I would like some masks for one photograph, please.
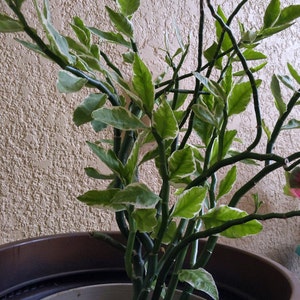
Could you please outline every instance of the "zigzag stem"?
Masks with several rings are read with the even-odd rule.
[[[247,150],[250,151],[256,147],[260,140],[262,135],[262,123],[260,111],[259,100],[258,93],[255,80],[253,75],[249,67],[245,58],[241,52],[238,43],[235,38],[230,28],[215,11],[215,10],[211,4],[211,0],[207,0],[207,4],[210,10],[212,15],[219,23],[221,25],[223,29],[228,35],[232,43],[233,47],[237,54],[245,72],[249,79],[251,85],[253,97],[255,116],[256,114],[256,119],[257,127],[256,136],[253,142],[248,146]]]
[[[287,105],[287,109],[286,110],[278,119],[275,125],[269,141],[268,142],[266,149],[266,153],[272,153],[274,145],[279,134],[281,130],[283,125],[287,118],[290,114],[297,102],[300,97],[300,89],[294,93]],[[271,162],[267,161],[266,160],[266,164],[268,164]]]
[[[176,246],[169,252],[165,262],[160,271],[157,280],[156,289],[153,295],[160,295],[159,287],[161,287],[165,281],[167,274],[179,252],[180,252],[184,249],[190,244],[195,241],[202,238],[207,238],[207,237],[216,235],[232,227],[237,225],[241,225],[253,220],[259,220],[263,221],[271,219],[286,219],[291,218],[296,216],[300,216],[300,210],[296,211],[291,211],[284,213],[255,214],[251,214],[241,218],[227,221],[227,222],[219,226],[195,233],[188,237],[184,239]]]

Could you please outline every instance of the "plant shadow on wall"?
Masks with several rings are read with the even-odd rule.
[[[93,166],[85,169],[88,176],[109,181],[105,190],[91,190],[78,197],[84,204],[113,209],[121,233],[126,237],[126,244],[121,244],[104,233],[94,232],[94,237],[106,240],[123,251],[126,271],[133,284],[134,299],[146,299],[152,289],[154,299],[159,299],[159,295],[164,295],[164,299],[171,299],[179,282],[187,283],[182,296],[183,300],[196,288],[218,300],[218,291],[213,279],[205,267],[214,249],[219,235],[231,238],[238,238],[259,233],[263,227],[259,221],[276,218],[283,219],[300,216],[300,211],[260,213],[261,200],[258,194],[253,194],[254,212],[248,213],[236,207],[240,201],[258,182],[278,168],[286,173],[287,183],[284,193],[300,198],[300,151],[282,156],[273,152],[278,136],[300,127],[300,121],[290,117],[291,112],[299,104],[300,92],[296,86],[300,84],[300,75],[289,62],[289,76],[274,75],[270,86],[278,113],[273,128],[268,128],[262,117],[260,105],[261,81],[256,74],[265,66],[267,57],[256,48],[266,39],[290,27],[300,15],[300,5],[293,5],[282,8],[279,0],[271,0],[262,17],[262,24],[259,29],[249,30],[238,17],[248,1],[241,1],[227,17],[221,6],[215,7],[210,0],[199,2],[199,17],[198,48],[196,53],[190,53],[189,39],[181,37],[179,28],[174,25],[179,48],[172,54],[167,43],[156,45],[164,51],[167,71],[163,70],[161,76],[155,79],[140,55],[135,39],[133,16],[140,4],[138,0],[126,1],[122,0],[112,1],[111,7],[105,7],[114,30],[107,31],[87,26],[79,17],[74,17],[71,27],[77,38],[61,35],[51,22],[49,2],[33,0],[37,19],[41,22],[39,30],[32,28],[22,11],[25,0],[4,0],[15,15],[0,14],[0,31],[6,33],[24,31],[31,40],[16,39],[26,47],[50,59],[62,68],[58,75],[58,90],[63,93],[75,93],[84,88],[91,89],[91,94],[75,109],[73,118],[77,127],[88,122],[96,132],[112,128],[111,140],[102,140],[87,143],[92,152],[110,169],[111,174],[103,174]],[[241,142],[239,129],[229,129],[228,125],[234,116],[241,114],[250,106],[254,110],[256,122],[256,132],[252,141]],[[149,161],[154,161],[161,184],[158,194],[139,179],[139,167]],[[203,43],[206,13],[214,19],[215,41],[208,47]],[[116,63],[120,60],[106,54],[98,41],[116,44],[123,60],[122,68]],[[238,163],[244,163],[258,170],[253,177],[246,181],[238,173]],[[183,66],[188,55],[198,56],[197,66],[188,73],[183,71]],[[208,238],[203,249],[198,249],[198,239]],[[230,26],[238,19],[239,33],[234,33]],[[189,268],[183,268],[183,261],[190,252]],[[282,87],[289,90],[290,98],[283,99]],[[182,86],[187,77],[193,84],[188,88]],[[257,151],[264,143],[268,144],[263,153]],[[144,146],[150,144],[152,149],[145,154]],[[44,32],[40,37],[37,32],[42,28]],[[236,191],[228,196],[234,185]]]

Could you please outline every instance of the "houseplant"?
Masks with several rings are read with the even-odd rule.
[[[19,41],[27,47],[51,59],[63,69],[59,74],[58,88],[63,93],[76,92],[84,88],[96,88],[74,112],[74,120],[77,126],[90,122],[96,131],[113,129],[112,140],[87,144],[91,149],[112,172],[107,175],[94,168],[86,168],[87,174],[93,178],[106,179],[109,183],[106,190],[86,192],[78,198],[89,205],[102,206],[116,211],[116,218],[121,232],[127,239],[124,252],[126,272],[133,283],[136,299],[145,299],[153,287],[155,300],[161,294],[168,270],[173,269],[165,299],[171,299],[178,281],[186,281],[217,299],[217,291],[212,279],[203,268],[208,260],[219,235],[236,238],[260,232],[262,225],[257,221],[275,218],[286,218],[300,215],[299,211],[281,213],[259,214],[260,198],[254,194],[255,212],[248,214],[236,207],[240,200],[260,180],[278,168],[287,173],[288,182],[286,190],[298,195],[298,168],[300,152],[282,156],[273,153],[273,147],[282,128],[299,128],[299,121],[289,119],[290,112],[299,102],[299,92],[291,86],[291,79],[299,83],[299,73],[289,64],[290,78],[274,75],[271,86],[278,110],[278,118],[273,129],[268,128],[261,118],[258,95],[260,81],[255,74],[265,63],[250,68],[250,61],[265,60],[265,55],[255,49],[259,42],[289,27],[300,14],[299,4],[281,8],[279,1],[271,1],[263,17],[263,26],[255,31],[249,31],[240,22],[240,32],[237,39],[229,27],[247,1],[242,1],[227,19],[221,7],[217,8],[208,1],[200,1],[198,67],[190,73],[182,74],[182,66],[189,52],[189,42],[185,43],[176,26],[179,48],[172,54],[165,45],[166,62],[171,72],[155,81],[139,54],[134,38],[132,23],[132,16],[138,8],[140,1],[118,1],[106,10],[115,28],[113,32],[105,32],[93,27],[88,27],[78,18],[74,18],[72,26],[77,39],[61,35],[52,25],[48,1],[34,2],[46,39],[28,24],[22,10],[23,1],[5,1],[16,16],[1,15],[1,32],[25,31],[33,41]],[[233,116],[244,112],[252,98],[254,106],[257,129],[255,139],[236,150],[232,149],[239,144],[238,130],[228,130],[228,124]],[[132,75],[121,71],[118,64],[91,39],[92,34],[104,40],[118,44],[126,48],[123,58]],[[157,194],[139,180],[138,167],[149,160],[154,161],[161,185]],[[216,20],[216,42],[208,47],[202,43],[204,31],[204,7]],[[245,182],[237,176],[237,166],[240,161],[259,168],[255,176]],[[280,90],[281,82],[293,91],[290,100],[283,101]],[[181,269],[188,247],[191,252],[191,270]],[[255,150],[263,141],[263,129],[267,136],[267,150],[262,153]],[[209,238],[206,245],[198,254],[197,243],[198,238]],[[192,88],[182,88],[181,84],[185,78],[194,78]],[[114,244],[105,234],[97,233],[97,237],[107,239]],[[208,285],[197,287],[198,278]],[[228,194],[235,183],[238,187],[233,194]],[[151,144],[151,151],[145,153],[144,146]]]

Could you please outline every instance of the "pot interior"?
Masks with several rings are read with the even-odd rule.
[[[70,289],[65,291],[59,292],[49,296],[43,298],[40,300],[69,300],[73,299],[88,300],[115,300],[124,299],[128,300],[132,298],[132,288],[131,284],[119,284],[101,284]],[[205,300],[204,298],[197,296],[190,296],[190,300]],[[181,292],[177,290],[173,299],[175,300],[179,300]]]

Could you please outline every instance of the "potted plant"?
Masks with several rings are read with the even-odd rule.
[[[273,151],[279,135],[284,130],[299,128],[300,122],[290,117],[292,111],[299,103],[300,91],[293,86],[300,83],[300,76],[292,65],[288,65],[290,76],[272,76],[271,88],[278,112],[273,129],[268,127],[261,116],[259,94],[263,92],[260,87],[262,83],[256,73],[264,67],[266,56],[256,49],[260,42],[291,26],[300,15],[300,5],[292,5],[282,8],[279,0],[271,0],[264,13],[261,28],[251,31],[239,20],[239,33],[230,26],[248,1],[241,1],[228,17],[220,6],[216,7],[210,0],[198,2],[200,10],[198,35],[197,68],[184,72],[183,65],[190,51],[189,38],[181,37],[179,26],[174,25],[178,41],[178,50],[173,53],[169,50],[167,42],[157,46],[163,49],[168,71],[153,79],[150,68],[144,63],[135,40],[133,16],[141,4],[138,0],[126,1],[120,0],[114,1],[105,9],[114,28],[111,32],[88,26],[79,18],[75,16],[71,25],[76,38],[60,34],[52,23],[48,1],[33,1],[40,27],[37,31],[26,18],[22,10],[25,0],[4,0],[14,15],[0,14],[0,31],[6,33],[24,31],[31,40],[17,40],[24,46],[48,58],[61,67],[58,76],[58,90],[63,93],[73,93],[85,88],[92,92],[74,111],[73,119],[77,126],[90,122],[96,132],[106,130],[111,133],[111,140],[87,142],[90,149],[110,171],[109,175],[91,167],[86,168],[87,176],[108,181],[107,189],[87,191],[77,198],[88,205],[104,207],[115,211],[116,220],[122,237],[96,232],[92,243],[99,239],[123,251],[125,273],[132,284],[132,299],[158,299],[162,296],[166,299],[173,299],[175,291],[181,282],[182,299],[186,299],[196,289],[214,299],[218,299],[218,289],[213,278],[206,269],[210,270],[210,259],[215,250],[220,251],[217,245],[218,236],[238,238],[259,233],[263,229],[260,221],[276,218],[283,219],[300,216],[300,211],[260,213],[261,202],[259,195],[253,194],[254,210],[249,213],[237,207],[242,199],[262,179],[278,169],[286,173],[287,183],[284,192],[299,198],[300,181],[299,176],[300,152],[289,153],[283,156]],[[241,142],[238,128],[232,128],[228,125],[234,116],[244,113],[248,105],[253,105],[256,122],[256,133],[253,140]],[[159,187],[148,186],[139,179],[139,167],[150,161],[154,162],[153,173],[159,180]],[[205,29],[204,16],[209,13],[214,19],[216,31],[215,41],[210,45],[203,44]],[[122,68],[119,64],[120,58],[110,57],[97,43],[98,38],[121,47]],[[245,179],[237,174],[237,168],[242,162],[257,170],[253,178]],[[290,90],[291,96],[285,101],[281,95],[282,85]],[[267,150],[260,151],[265,141]]]

